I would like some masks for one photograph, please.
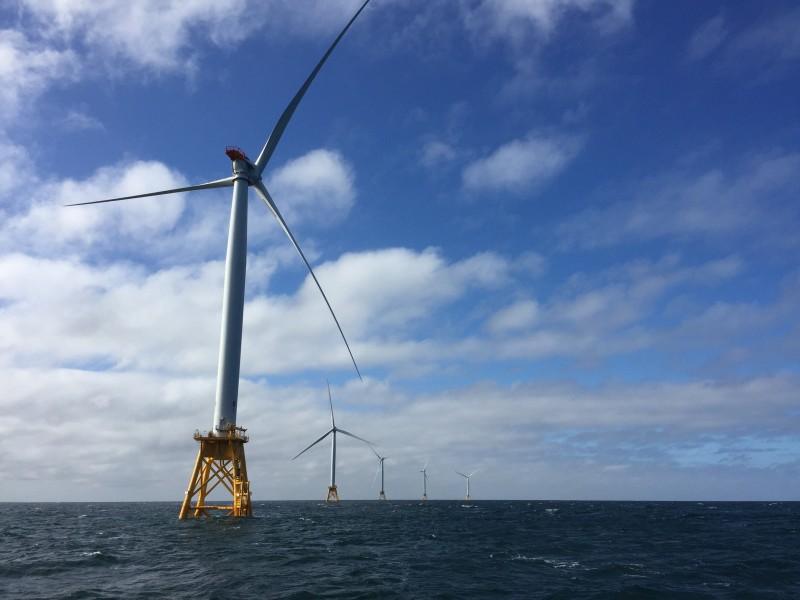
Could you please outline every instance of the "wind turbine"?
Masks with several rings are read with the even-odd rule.
[[[330,389],[330,385],[328,383],[328,390],[332,428],[323,435],[291,459],[294,460],[330,435],[332,435],[331,454],[330,484],[327,493],[326,502],[339,502],[338,492],[336,484],[336,437],[337,433],[341,433],[365,443],[372,448],[372,443],[343,429],[336,427]]]
[[[381,456],[373,447],[372,449],[379,461],[379,465],[381,477],[381,486],[379,494],[379,500],[386,500],[386,497],[384,489],[384,461],[389,457]]]
[[[468,475],[457,471],[454,471],[459,475],[466,479],[466,495],[465,499],[468,503],[470,500],[470,478],[478,471],[474,471]]]
[[[427,471],[428,462],[427,461],[423,467],[420,471],[423,475],[423,493],[422,500],[423,502],[427,501],[427,482],[428,478]]]
[[[299,103],[338,43],[370,1],[365,0],[335,39],[281,114],[256,159],[252,161],[239,148],[227,147],[225,153],[232,162],[232,176],[184,187],[115,198],[70,204],[68,206],[88,205],[199,190],[232,187],[232,204],[226,255],[221,331],[215,405],[211,430],[205,435],[196,432],[194,437],[201,445],[179,515],[180,520],[185,518],[191,508],[195,517],[206,515],[208,509],[229,510],[233,516],[251,516],[249,483],[246,472],[243,444],[248,441],[244,428],[236,426],[246,268],[248,191],[252,187],[282,228],[308,269],[326,304],[343,340],[359,378],[361,374],[340,324],[311,266],[263,182],[262,175]],[[233,494],[233,505],[215,506],[205,504],[206,495],[220,483]],[[198,494],[197,504],[192,508],[190,500]]]

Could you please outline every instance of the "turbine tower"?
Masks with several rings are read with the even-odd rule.
[[[345,430],[336,427],[330,389],[330,385],[328,383],[328,390],[332,428],[323,435],[291,459],[294,460],[330,435],[332,435],[331,450],[330,484],[329,484],[326,498],[326,502],[339,502],[338,490],[336,484],[336,439],[337,433],[341,433],[365,443],[372,448],[372,443]]]
[[[205,436],[196,431],[194,436],[200,447],[178,518],[183,519],[191,513],[194,517],[207,516],[210,509],[226,510],[232,516],[251,516],[250,485],[247,475],[243,444],[248,441],[244,428],[236,426],[246,272],[248,189],[252,187],[274,217],[302,259],[320,292],[341,335],[359,378],[361,374],[339,322],[311,266],[262,180],[262,175],[297,107],[315,78],[337,45],[370,0],[365,0],[335,39],[281,114],[255,161],[251,161],[240,148],[226,147],[226,154],[232,162],[232,176],[190,186],[115,198],[77,203],[68,206],[95,204],[198,190],[232,187],[232,204],[226,255],[221,331],[215,403],[212,427]],[[232,504],[219,506],[207,504],[207,495],[221,483],[233,496]],[[195,495],[198,501],[191,505]]]
[[[381,485],[379,495],[379,500],[386,500],[386,497],[384,489],[384,461],[389,457],[382,456],[373,448],[372,448],[379,462],[379,465],[381,477]]]
[[[471,499],[470,494],[470,478],[478,471],[474,471],[468,475],[457,471],[455,472],[466,479],[466,494],[465,499],[468,503]]]
[[[427,461],[420,471],[423,475],[423,493],[422,500],[423,502],[427,501],[427,482],[428,478],[427,471],[428,462]]]

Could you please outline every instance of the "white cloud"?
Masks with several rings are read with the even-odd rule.
[[[508,190],[517,191],[541,185],[557,175],[575,158],[582,144],[578,138],[565,136],[546,136],[531,134],[525,138],[514,140],[499,147],[489,155],[473,162],[466,166],[462,175],[464,187],[471,191],[488,190]]]
[[[682,383],[609,384],[586,389],[572,384],[473,385],[434,394],[405,393],[382,381],[345,385],[332,387],[338,422],[355,433],[373,439],[392,459],[386,463],[387,490],[392,498],[414,498],[418,492],[417,468],[430,457],[432,497],[460,497],[464,483],[451,472],[455,468],[482,468],[472,484],[476,497],[522,498],[539,497],[605,498],[612,497],[682,498],[714,495],[716,477],[689,477],[676,487],[673,479],[685,473],[681,458],[670,457],[669,448],[702,449],[711,435],[720,451],[709,457],[717,465],[735,453],[744,464],[753,453],[763,462],[764,452],[742,452],[741,434],[768,431],[766,443],[796,433],[795,420],[786,418],[795,407],[796,376],[750,378],[732,384],[703,379]],[[1,368],[0,378],[9,385],[0,399],[0,425],[5,432],[0,477],[14,477],[13,466],[25,462],[29,476],[3,488],[2,500],[180,500],[196,450],[191,431],[209,426],[213,401],[213,378],[167,377],[133,371],[129,373]],[[249,428],[248,467],[257,499],[317,498],[325,492],[328,449],[318,448],[293,463],[288,459],[327,428],[328,419],[324,382],[280,387],[242,381],[238,422]],[[370,486],[375,467],[373,453],[353,440],[340,440],[338,471],[342,496],[349,499],[374,497],[378,490]],[[777,482],[788,478],[779,468],[764,493],[772,496],[797,495],[797,483],[782,489]],[[563,472],[587,474],[578,487],[564,481]],[[70,442],[88,430],[96,432],[79,445]],[[724,496],[740,498],[754,492],[745,488]],[[357,398],[368,396],[371,409],[365,411]],[[667,475],[673,489],[657,483]],[[40,440],[36,445],[25,444],[32,434]],[[597,476],[596,472],[610,465],[618,466]],[[764,475],[776,469],[766,464]]]
[[[639,324],[649,316],[667,291],[681,286],[709,285],[736,275],[741,266],[734,257],[685,268],[670,260],[657,264],[640,263],[589,278],[576,277],[545,303],[523,300],[488,316],[483,325],[494,336],[484,337],[471,332],[480,330],[480,315],[448,322],[447,307],[465,298],[490,298],[493,293],[506,294],[514,264],[490,252],[449,263],[434,249],[418,252],[400,248],[342,255],[315,268],[362,368],[385,368],[410,377],[439,366],[511,359],[549,357],[606,357],[653,345],[659,339]],[[222,261],[188,263],[151,272],[130,262],[91,267],[75,258],[47,259],[10,253],[0,259],[0,362],[21,367],[89,365],[181,374],[214,373],[216,365],[222,278]],[[350,369],[349,358],[315,286],[308,277],[296,291],[281,296],[269,292],[270,277],[283,262],[294,259],[288,247],[276,256],[273,247],[250,255],[241,373],[249,376],[326,369]]]
[[[796,33],[800,25],[800,10],[793,8],[785,11],[768,11],[763,18],[758,18],[737,31],[731,27],[722,14],[716,16],[704,23],[694,32],[687,45],[687,59],[692,60],[712,59],[718,73],[736,77],[750,85],[762,83],[792,74],[792,67],[800,58],[800,42]]]
[[[198,40],[204,39],[218,47],[227,48],[238,44],[264,26],[284,34],[306,36],[332,32],[343,24],[358,4],[358,0],[335,2],[316,0],[301,4],[284,0],[272,0],[265,3],[252,0],[234,0],[222,3],[212,0],[142,0],[132,3],[113,0],[19,0],[19,29],[0,29],[0,128],[8,127],[19,111],[32,105],[35,100],[52,85],[66,84],[88,77],[94,77],[140,69],[148,72],[194,74],[202,57]],[[99,122],[94,116],[69,110],[63,126],[69,129],[98,128]]]
[[[500,333],[527,328],[536,323],[540,313],[539,304],[534,300],[520,300],[504,308],[492,315],[487,324],[487,328],[493,333]]]
[[[183,373],[213,373],[216,365],[223,264],[218,261],[173,266],[153,271],[125,262],[93,267],[73,257],[62,259],[37,258],[17,253],[0,256],[0,296],[4,309],[0,314],[0,362],[18,365],[83,365],[95,362],[120,369]],[[480,254],[449,264],[434,249],[418,253],[401,248],[379,251],[344,255],[315,269],[363,366],[413,362],[421,357],[416,353],[434,354],[436,342],[414,340],[415,325],[430,322],[438,309],[464,296],[467,290],[492,288],[505,283],[508,264],[496,255]],[[308,277],[296,292],[285,296],[263,294],[277,265],[270,248],[268,254],[256,253],[249,256],[250,292],[245,309],[245,326],[242,373],[252,375],[332,368],[349,369],[349,359],[316,287]],[[265,358],[264,348],[278,349]]]
[[[88,2],[84,0],[20,0],[27,12],[36,19],[41,33],[51,39],[68,39],[77,46],[86,48],[94,61],[109,65],[121,59],[131,65],[158,71],[171,71],[196,68],[195,39],[202,36],[221,48],[237,44],[263,27],[300,35],[330,33],[332,27],[340,27],[358,4],[358,0],[334,2],[317,0],[300,4],[284,0],[257,2],[250,0],[232,0],[222,3],[215,0],[140,0],[134,3],[103,0]]]
[[[0,249],[21,250],[47,256],[99,251],[124,252],[130,257],[146,258],[164,263],[186,263],[224,255],[228,224],[230,191],[226,189],[162,196],[89,206],[67,207],[63,205],[183,186],[188,182],[179,172],[158,161],[133,161],[100,168],[84,180],[71,179],[46,181],[28,197],[12,193],[18,184],[18,173],[26,153],[25,149],[11,144],[0,145],[0,185],[0,192],[6,191],[6,210],[0,210]],[[355,200],[353,169],[339,153],[319,148],[278,168],[270,180],[271,193],[292,227],[304,222],[328,224],[346,215]],[[249,221],[249,245],[257,249],[284,239],[274,220],[251,193],[253,204]],[[304,243],[304,248],[313,259],[314,245]]]
[[[514,262],[514,267],[518,272],[523,273],[529,276],[536,277],[540,276],[546,272],[548,265],[548,261],[546,257],[534,251],[526,251],[517,258]]]
[[[329,34],[340,29],[362,4],[364,0],[309,0],[301,4],[293,0],[273,0],[267,3],[253,3],[251,9],[261,13],[268,26],[276,30],[288,30],[297,35],[310,36],[316,37],[320,34]],[[377,2],[367,8],[358,20],[366,20],[376,8]]]
[[[267,187],[289,223],[302,219],[321,224],[334,222],[345,216],[353,206],[355,199],[354,172],[352,167],[339,152],[323,148],[314,150],[281,166],[271,173]]]
[[[538,96],[558,96],[561,101],[585,100],[588,92],[608,77],[603,57],[606,47],[633,22],[634,0],[482,0],[461,3],[462,20],[474,44],[480,48],[499,42],[510,50],[514,75],[499,88],[498,101],[514,107],[521,97]],[[558,69],[554,71],[542,56],[549,46],[557,44],[560,36],[568,32],[570,39],[581,39],[581,45],[590,49],[584,57],[559,62]]]
[[[0,315],[5,360],[18,365],[82,365],[94,362],[126,369],[171,370],[182,373],[211,372],[215,369],[223,254],[228,202],[209,210],[200,196],[188,212],[181,198],[162,198],[88,207],[62,208],[61,202],[139,192],[145,187],[171,187],[185,182],[160,163],[139,162],[101,169],[85,180],[48,183],[32,208],[9,214],[0,230],[0,240],[7,251],[0,269],[4,310]],[[579,285],[572,282],[535,309],[543,316],[536,322],[530,305],[522,305],[487,318],[486,330],[511,334],[492,341],[469,333],[480,329],[486,313],[478,311],[463,322],[439,318],[445,307],[477,292],[487,296],[514,285],[513,276],[541,274],[545,258],[528,252],[512,262],[494,253],[481,253],[450,263],[434,248],[419,252],[398,248],[348,254],[315,267],[362,366],[381,366],[411,375],[439,363],[547,356],[611,355],[653,343],[646,331],[631,329],[665,290],[686,282],[716,281],[737,274],[741,264],[733,258],[684,269],[674,261],[658,265],[637,264]],[[263,219],[252,219],[252,225],[271,229],[268,245],[252,236],[242,373],[256,375],[322,368],[349,368],[349,359],[310,277],[295,291],[282,295],[268,294],[270,277],[282,264],[300,264],[266,213]],[[160,266],[114,262],[115,254],[131,256],[158,257]],[[58,283],[48,292],[24,284],[28,279]],[[104,266],[79,258],[96,256],[98,248],[103,252]],[[281,348],[265,361],[262,348]],[[323,152],[323,164],[337,165]],[[290,162],[294,168],[305,160]]]
[[[345,254],[337,260],[317,266],[315,270],[362,367],[382,365],[391,368],[431,360],[442,344],[424,334],[418,338],[418,330],[430,326],[439,310],[464,296],[469,290],[495,288],[507,282],[508,263],[493,253],[480,254],[450,264],[433,248],[418,253],[401,247],[377,251]],[[248,355],[247,372],[295,370],[306,367],[349,368],[349,359],[329,314],[311,280],[308,276],[297,293],[289,296],[258,298],[248,305],[245,312],[246,329],[244,357]],[[261,361],[259,348],[281,348],[280,353],[266,361]]]
[[[704,23],[694,32],[687,45],[687,55],[690,60],[697,60],[704,59],[716,50],[723,42],[728,34],[727,28],[725,24],[725,18],[721,15],[717,15]]]
[[[546,38],[550,36],[564,16],[572,12],[583,13],[601,33],[613,31],[630,23],[632,18],[633,0],[482,0],[477,6],[465,12],[464,16],[467,27],[476,35],[485,36],[488,27],[488,35],[507,39],[518,45],[533,33]]]
[[[791,10],[757,22],[731,39],[727,47],[730,67],[737,70],[745,67],[761,69],[760,79],[775,75],[784,68],[800,60],[800,39],[797,33],[800,22],[800,8]]]
[[[424,167],[433,168],[451,162],[457,155],[456,151],[451,145],[439,140],[430,140],[424,144],[421,155],[420,160]]]
[[[27,11],[36,18],[44,34],[53,39],[59,37],[89,48],[96,62],[109,63],[114,59],[124,59],[132,64],[159,70],[171,70],[190,65],[192,58],[187,51],[193,32],[201,31],[218,44],[239,41],[251,31],[254,22],[245,18],[247,3],[242,0],[236,0],[222,4],[211,0],[168,1],[148,0],[131,3],[108,1],[86,2],[82,0],[25,0],[24,4]]]
[[[663,333],[643,326],[650,319],[659,315],[659,302],[671,292],[715,285],[738,275],[743,267],[738,257],[728,257],[691,266],[682,265],[678,257],[668,256],[658,262],[636,261],[594,273],[575,273],[545,301],[539,302],[526,299],[504,306],[489,316],[485,324],[487,330],[497,337],[490,340],[472,338],[457,349],[462,360],[534,359],[548,357],[567,357],[586,360],[619,355],[647,348],[656,348],[663,340]]]
[[[101,121],[87,113],[72,109],[67,112],[62,120],[61,127],[68,131],[77,131],[104,130],[105,128]]]
[[[0,228],[0,246],[14,249],[25,248],[47,253],[62,251],[77,252],[98,244],[120,243],[124,239],[136,239],[136,244],[146,244],[148,239],[171,230],[179,220],[184,210],[184,200],[182,194],[80,207],[63,207],[66,204],[141,193],[152,190],[167,189],[185,185],[185,179],[162,163],[153,161],[139,161],[100,169],[82,182],[70,179],[43,184],[32,198],[22,197],[15,199],[19,212],[8,211]]]
[[[26,152],[24,148],[11,142],[0,139],[0,195],[6,194],[15,188],[19,187],[21,183],[19,174],[22,170],[25,163]]]
[[[589,209],[570,218],[558,226],[563,245],[589,248],[610,245],[627,241],[656,239],[668,236],[720,236],[740,233],[771,231],[770,242],[796,239],[796,231],[786,229],[793,220],[791,212],[800,176],[800,154],[785,154],[752,160],[725,170],[713,169],[699,174],[679,171],[663,174],[641,184],[631,200],[614,203],[606,207]]]
[[[0,119],[6,121],[17,115],[25,105],[40,94],[55,81],[70,81],[76,77],[78,70],[78,62],[75,53],[68,49],[61,50],[44,44],[31,41],[24,33],[8,29],[0,30]]]

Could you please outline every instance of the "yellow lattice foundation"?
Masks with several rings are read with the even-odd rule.
[[[326,501],[328,503],[334,502],[339,503],[339,498],[338,493],[336,485],[328,486],[328,491]]]
[[[222,436],[202,435],[197,431],[193,437],[199,442],[200,447],[179,514],[179,519],[208,516],[211,510],[227,511],[229,516],[240,517],[252,516],[251,494],[247,474],[244,446],[248,439],[243,428],[231,428]],[[232,496],[232,504],[207,504],[208,497],[221,484]],[[196,496],[196,502],[191,503]]]

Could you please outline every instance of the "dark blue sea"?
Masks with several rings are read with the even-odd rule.
[[[330,507],[318,502],[255,502],[255,519],[214,518],[210,520],[177,522],[177,503],[82,503],[0,504],[0,595],[3,599],[152,598],[616,598],[800,598],[800,503],[738,503],[479,501],[468,507],[458,501],[404,502],[353,502]]]

